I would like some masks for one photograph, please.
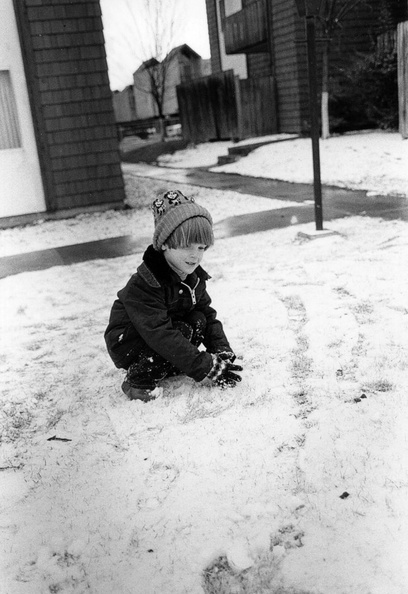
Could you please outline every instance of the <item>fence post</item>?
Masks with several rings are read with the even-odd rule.
[[[398,86],[399,108],[399,131],[403,138],[408,138],[408,21],[406,21],[398,24],[397,35],[398,67]]]
[[[242,107],[241,86],[239,76],[234,76],[235,95],[237,115],[237,124],[238,138],[233,140],[242,140],[243,136],[243,118]]]

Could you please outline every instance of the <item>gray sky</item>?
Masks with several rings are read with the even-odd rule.
[[[140,16],[143,9],[144,0],[100,0],[103,23],[110,82],[112,90],[121,90],[133,82],[132,75],[142,61],[151,57],[146,55],[146,50],[148,43],[146,29]],[[210,56],[205,0],[174,0],[179,16],[177,23],[177,32],[174,38],[174,46],[186,43],[203,58],[209,58]]]

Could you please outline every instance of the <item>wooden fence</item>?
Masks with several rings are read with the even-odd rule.
[[[272,77],[263,77],[255,79],[241,80],[230,70],[182,84],[177,87],[177,94],[181,124],[184,138],[196,143],[215,140],[232,139],[240,139],[274,133],[277,129],[277,124],[275,94],[275,86]]]
[[[203,142],[211,140],[220,140],[238,136],[238,114],[236,96],[236,82],[234,74],[231,70],[182,84],[177,87],[177,94],[180,118],[184,138],[194,142]]]
[[[125,136],[138,136],[143,139],[148,138],[151,133],[159,131],[161,126],[160,118],[156,117],[146,119],[123,121],[116,122],[117,134],[120,142]],[[180,124],[180,120],[178,116],[173,116],[171,117],[166,117],[164,121],[164,125],[166,129],[175,125]]]
[[[246,138],[276,133],[278,131],[277,122],[276,91],[274,77],[266,76],[249,79],[239,80],[241,113],[240,122],[240,138]]]

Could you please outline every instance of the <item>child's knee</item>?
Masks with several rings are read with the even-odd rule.
[[[188,340],[191,342],[194,333],[194,329],[190,324],[190,323],[183,321],[178,321],[174,323],[174,327],[178,329],[181,334]]]
[[[195,332],[200,331],[198,332],[203,333],[205,329],[206,325],[206,319],[205,315],[201,312],[197,311],[192,311],[189,315],[187,319],[188,322],[192,327]]]

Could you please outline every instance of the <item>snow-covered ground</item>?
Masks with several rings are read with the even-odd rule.
[[[202,263],[212,276],[209,289],[227,333],[244,366],[243,381],[233,390],[212,389],[183,377],[165,381],[163,398],[146,404],[128,401],[119,388],[124,374],[113,367],[104,349],[103,333],[114,296],[140,262],[140,254],[15,275],[1,280],[0,357],[2,388],[0,467],[0,592],[7,594],[328,594],[405,594],[408,590],[408,423],[408,334],[407,279],[408,239],[406,222],[349,216],[329,223],[339,234],[314,240],[301,239],[297,233],[313,226],[301,225],[217,241]],[[0,239],[17,252],[102,237],[131,233],[148,236],[153,226],[146,205],[160,183],[131,175],[131,166],[126,166],[128,200],[138,209],[84,216],[74,219],[0,231]],[[231,215],[274,208],[274,201],[227,192],[179,186],[211,210],[216,221]],[[363,169],[366,152],[360,153],[355,153]],[[242,169],[252,154],[239,162]]]
[[[346,188],[366,190],[371,194],[408,196],[408,140],[404,140],[398,133],[378,132],[353,133],[330,138],[320,142],[320,158],[322,183]],[[163,155],[159,160],[161,165],[171,167],[183,167],[196,166],[200,162],[210,167],[212,171],[233,173],[301,183],[313,183],[313,165],[310,139],[300,138],[295,140],[271,143],[257,149],[234,163],[212,168],[217,162],[218,156],[226,155],[233,143],[205,143],[193,149],[187,149],[171,155]],[[243,143],[249,145],[253,139]]]

